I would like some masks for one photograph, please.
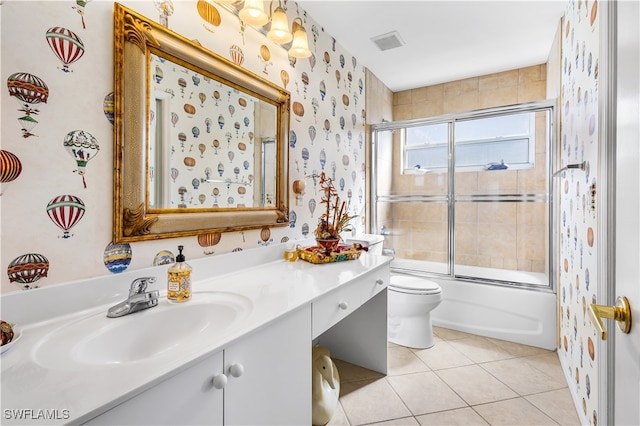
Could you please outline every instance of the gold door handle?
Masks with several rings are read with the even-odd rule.
[[[629,333],[631,328],[632,321],[631,316],[631,310],[629,302],[627,298],[623,296],[617,298],[615,306],[606,306],[594,304],[589,304],[589,315],[593,324],[599,332],[602,340],[607,340],[607,332],[602,320],[603,318],[616,319],[618,327],[623,333]]]

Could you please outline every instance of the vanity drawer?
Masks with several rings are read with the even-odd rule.
[[[312,337],[315,338],[352,313],[371,298],[388,286],[389,278],[389,272],[387,267],[382,270],[378,271],[373,271],[351,282],[340,287],[312,303]]]

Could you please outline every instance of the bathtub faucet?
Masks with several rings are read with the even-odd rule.
[[[389,236],[391,235],[390,231],[388,231],[384,225],[382,225],[380,231],[380,235],[385,236]]]

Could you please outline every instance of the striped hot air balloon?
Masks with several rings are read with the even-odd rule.
[[[82,218],[85,212],[85,205],[81,199],[73,195],[61,195],[52,199],[48,204],[46,209],[47,213],[54,224],[55,224],[64,231],[62,238],[68,238],[71,236],[69,232],[71,228],[77,224]]]
[[[217,232],[213,232],[211,233],[202,234],[197,236],[198,244],[203,247],[205,255],[209,255],[214,253],[213,247],[219,243],[221,239],[221,233]]]
[[[47,103],[49,92],[48,88],[44,81],[35,75],[23,72],[20,72],[11,74],[7,80],[7,85],[10,96],[14,96],[21,102],[29,104]]]
[[[0,150],[0,183],[6,183],[10,182],[14,180],[21,174],[22,170],[22,165],[18,157],[14,154],[8,151],[4,150]]]
[[[70,72],[69,65],[80,59],[84,54],[85,50],[84,45],[80,38],[73,32],[67,28],[59,27],[53,27],[46,31],[46,38],[49,45],[55,55],[59,58],[63,65],[62,71],[66,72]]]
[[[37,288],[37,286],[32,284],[41,278],[47,276],[49,268],[49,261],[45,256],[35,253],[29,253],[19,256],[12,261],[11,261],[7,269],[7,272],[10,282],[16,282],[20,284],[23,289]]]
[[[126,243],[117,244],[111,243],[105,248],[103,256],[104,263],[108,270],[113,273],[120,273],[127,269],[132,259],[132,250],[130,244]]]
[[[203,0],[198,0],[197,5],[197,10],[200,17],[205,21],[204,28],[211,32],[214,31],[213,27],[218,27],[221,23],[221,17],[218,11],[212,4],[207,1]]]
[[[238,65],[241,66],[244,61],[244,54],[242,50],[239,46],[234,44],[230,46],[230,55],[233,62]]]

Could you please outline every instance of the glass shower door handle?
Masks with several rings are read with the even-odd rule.
[[[607,332],[602,320],[603,318],[616,319],[618,327],[623,333],[629,333],[631,328],[632,321],[631,316],[631,310],[629,302],[627,298],[623,296],[618,296],[615,306],[606,306],[594,304],[590,304],[588,310],[591,321],[598,331],[602,340],[607,340]]]

